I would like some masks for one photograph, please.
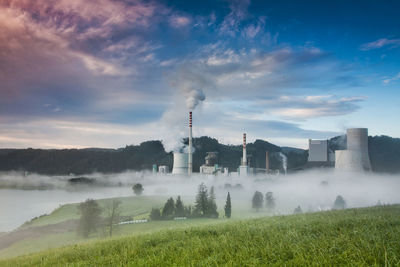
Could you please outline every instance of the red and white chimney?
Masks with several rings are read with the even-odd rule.
[[[189,114],[189,143],[188,160],[188,174],[191,175],[192,173],[193,168],[192,157],[192,111],[190,111]]]
[[[247,166],[247,160],[246,145],[246,133],[243,133],[243,153],[242,162],[242,166]]]

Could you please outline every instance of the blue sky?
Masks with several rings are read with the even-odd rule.
[[[225,143],[240,144],[241,132],[247,132],[248,140],[263,139],[279,145],[307,148],[307,138],[328,138],[345,132],[347,127],[368,127],[371,135],[388,135],[400,138],[400,127],[398,123],[400,87],[400,1],[170,1],[106,0],[91,1],[77,0],[5,0],[0,5],[0,147],[31,147],[54,148],[87,147],[121,147],[151,139],[161,139],[168,149],[174,149],[187,133],[187,110],[194,109],[194,134],[212,136]]]

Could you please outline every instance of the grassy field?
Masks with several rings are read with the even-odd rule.
[[[234,221],[215,220],[223,223],[199,226],[182,225],[171,230],[164,230],[152,233],[126,237],[120,237],[99,241],[95,241],[46,251],[41,253],[0,261],[1,266],[58,266],[62,265],[79,266],[182,266],[194,265],[199,266],[217,265],[242,266],[265,265],[287,266],[333,265],[340,266],[347,265],[370,266],[400,266],[400,206],[389,206],[284,216],[280,216]]]
[[[118,198],[121,202],[120,206],[121,216],[131,217],[136,219],[147,218],[150,211],[153,207],[161,207],[165,201],[167,197],[141,196],[139,197],[136,196],[132,197],[126,197]],[[38,217],[23,225],[22,228],[40,226],[42,226],[50,224],[54,224],[73,219],[78,219],[80,215],[78,211],[78,202],[73,204],[69,204],[63,205],[57,209],[52,212],[51,214]],[[105,207],[114,199],[101,199],[97,201],[102,209],[105,214]],[[102,216],[106,216],[104,213]]]
[[[89,239],[85,239],[77,235],[76,230],[76,220],[80,217],[77,208],[79,204],[74,203],[61,206],[48,215],[38,217],[25,224],[16,231],[23,232],[13,243],[5,247],[1,247],[2,239],[0,235],[0,259],[8,258],[31,253],[38,252],[52,248],[75,244],[86,243],[92,240],[100,240],[108,237],[108,233],[105,232],[106,229],[101,229],[96,233],[91,235]],[[220,223],[224,220],[206,219],[192,219],[183,221],[152,221],[147,223],[124,225],[119,226],[114,229],[114,236],[139,235],[159,231],[163,229],[174,229],[191,226]],[[147,219],[151,208],[156,207],[161,207],[167,198],[164,196],[160,197],[154,196],[149,197],[145,196],[138,197],[128,197],[118,198],[121,202],[120,208],[122,217],[136,219]],[[103,208],[112,202],[113,199],[102,199],[98,200],[98,204]],[[184,199],[185,203],[190,203],[190,199]],[[62,224],[66,222],[72,222],[72,224]]]

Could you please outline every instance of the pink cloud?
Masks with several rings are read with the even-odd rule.
[[[171,26],[175,28],[179,28],[187,26],[191,21],[191,19],[187,17],[183,16],[174,15],[170,17],[169,22]]]

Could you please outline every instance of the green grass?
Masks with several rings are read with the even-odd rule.
[[[227,222],[223,220],[215,220],[223,223],[199,226],[183,225],[172,230],[164,230],[148,234],[126,237],[121,237],[85,243],[47,251],[36,254],[0,261],[0,266],[58,266],[62,265],[77,266],[214,266],[222,265],[237,266],[271,265],[280,266],[308,266],[312,265],[333,266],[353,265],[362,266],[400,266],[400,206],[379,207],[286,216],[280,216]]]
[[[165,201],[167,197],[142,196],[138,197],[137,196],[133,197],[128,197],[116,198],[121,201],[120,209],[121,213],[121,216],[127,216],[132,217],[136,219],[147,218],[150,211],[153,207],[161,207]],[[80,216],[78,211],[78,207],[79,203],[75,203],[73,204],[69,204],[63,205],[56,209],[51,214],[38,217],[24,224],[21,228],[40,226],[59,223],[69,220],[74,219],[78,219]],[[103,209],[103,216],[106,216],[104,208],[114,199],[111,198],[109,199],[103,199],[97,200],[99,204]]]

